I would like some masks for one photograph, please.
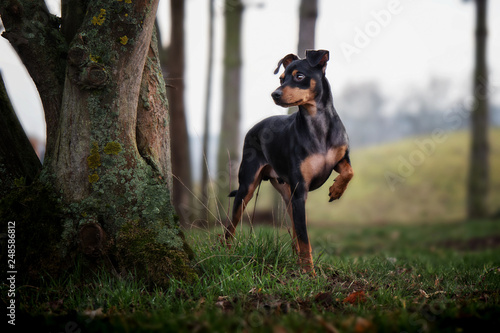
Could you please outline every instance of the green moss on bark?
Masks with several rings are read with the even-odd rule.
[[[198,278],[192,267],[188,265],[189,261],[188,255],[183,249],[174,248],[162,243],[158,242],[158,234],[143,225],[138,221],[129,221],[124,224],[117,237],[116,244],[119,264],[122,270],[126,272],[135,272],[137,278],[145,280],[156,285],[164,287],[170,285],[170,280],[174,279],[186,281],[194,281]]]
[[[123,149],[120,144],[107,138],[108,144],[92,143],[91,156],[99,153],[99,147],[105,146],[100,157],[99,176],[95,173],[88,176],[92,189],[88,196],[78,202],[74,202],[65,207],[64,229],[62,243],[70,251],[73,241],[79,237],[79,229],[90,223],[96,223],[106,231],[111,246],[104,253],[115,261],[119,272],[135,272],[141,278],[148,279],[151,283],[161,286],[166,286],[171,278],[190,280],[196,278],[196,273],[189,265],[192,252],[186,242],[174,216],[166,181],[141,159],[132,157],[130,151]]]
[[[87,162],[89,169],[95,169],[100,166],[101,166],[101,156],[100,158],[98,143],[96,142],[92,142],[92,147],[90,151],[90,154],[87,159]]]
[[[110,155],[110,154],[117,155],[122,151],[122,147],[121,147],[120,143],[113,141],[109,142],[108,142],[104,148],[104,153]]]

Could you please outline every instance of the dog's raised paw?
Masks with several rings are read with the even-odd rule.
[[[335,185],[339,183],[334,183],[329,189],[329,198],[330,196],[329,202],[331,202],[335,200],[338,200],[342,195],[344,191],[338,186]]]

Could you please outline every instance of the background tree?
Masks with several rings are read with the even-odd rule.
[[[224,205],[227,201],[227,196],[230,192],[229,183],[233,187],[237,186],[237,172],[239,164],[239,154],[240,120],[241,110],[240,106],[241,96],[241,71],[242,63],[241,38],[243,6],[241,0],[224,1],[224,8],[225,18],[224,29],[225,35],[224,46],[223,82],[222,115],[218,154],[218,185],[219,199],[220,203]]]
[[[75,0],[68,6],[62,6],[62,19],[51,15],[42,0],[13,0],[0,2],[0,15],[6,30],[2,35],[10,41],[31,75],[42,100],[47,128],[47,149],[41,174],[32,186],[13,191],[0,203],[0,214],[4,229],[6,221],[16,220],[17,268],[33,279],[38,279],[43,271],[55,275],[68,271],[80,257],[85,267],[101,267],[122,274],[133,274],[152,283],[166,285],[171,277],[190,279],[196,277],[189,265],[189,250],[173,214],[168,183],[170,171],[170,145],[166,93],[158,58],[157,40],[153,31],[158,0],[134,1]]]
[[[308,49],[314,49],[315,41],[316,22],[318,14],[318,0],[301,0],[299,11],[299,27],[298,50],[298,56],[301,58],[305,56],[305,51]]]
[[[488,93],[488,76],[486,60],[487,24],[487,0],[475,0],[476,6],[475,56],[475,65],[473,87],[474,104],[471,114],[471,149],[469,165],[469,171],[467,187],[467,214],[470,219],[488,217],[489,171],[489,116]]]
[[[185,72],[185,35],[184,30],[185,4],[185,0],[171,0],[171,35],[170,44],[166,52],[162,52],[164,55],[166,71],[166,77],[172,86],[168,91],[168,95],[170,115],[170,124],[173,180],[173,203],[181,222],[185,225],[189,224],[191,219],[192,204],[192,196],[190,192],[192,188],[190,151],[185,110],[184,96],[185,86],[184,82]]]
[[[208,53],[207,70],[205,100],[205,112],[204,127],[202,147],[202,155],[201,172],[202,176],[201,183],[201,194],[200,198],[201,202],[201,207],[200,212],[206,212],[209,202],[208,188],[210,179],[208,164],[209,158],[208,154],[210,133],[210,117],[211,115],[210,110],[212,90],[213,65],[214,43],[214,28],[215,18],[214,7],[215,3],[214,0],[210,0],[209,5],[209,20],[208,45]],[[201,214],[200,218],[206,218],[205,214]]]
[[[299,31],[298,42],[297,55],[301,58],[305,57],[305,50],[315,48],[315,38],[316,22],[318,14],[318,4],[317,0],[301,0],[299,10]],[[290,115],[299,109],[296,107],[291,107],[287,110]]]

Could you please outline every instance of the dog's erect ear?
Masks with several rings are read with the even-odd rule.
[[[277,74],[279,71],[280,66],[283,64],[284,68],[286,69],[289,64],[293,61],[299,59],[297,55],[293,54],[288,54],[278,62],[277,68],[275,69],[274,74]]]
[[[329,51],[325,50],[306,50],[306,59],[311,67],[316,67],[318,66],[322,67],[324,73],[326,68],[326,64],[329,59]]]

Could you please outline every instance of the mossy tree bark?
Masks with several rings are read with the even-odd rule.
[[[36,244],[18,244],[31,248],[56,245],[50,261],[62,268],[38,266],[36,270],[26,268],[36,274],[43,270],[56,274],[70,266],[78,255],[92,266],[103,266],[123,274],[132,274],[158,285],[167,285],[171,277],[191,279],[196,275],[189,265],[189,249],[174,217],[170,196],[170,154],[169,123],[165,87],[158,59],[157,42],[153,32],[158,0],[129,1],[93,0],[73,0],[73,6],[63,6],[61,29],[54,24],[49,31],[45,24],[28,25],[39,15],[50,17],[45,22],[59,22],[58,18],[48,15],[41,0],[36,8],[33,1],[12,1],[0,4],[0,13],[8,36],[14,33],[21,42],[16,48],[32,77],[39,76],[38,70],[50,72],[52,78],[37,84],[42,100],[49,100],[48,107],[55,107],[48,118],[46,103],[43,104],[47,122],[47,140],[51,147],[47,152],[41,174],[36,185],[30,195],[36,200],[44,200],[40,195],[51,198],[56,216],[37,223],[28,219],[37,218],[34,214],[23,215],[16,209],[5,210],[28,232],[35,229],[35,225],[56,224],[51,235],[44,231],[44,241]],[[24,47],[46,55],[48,64],[55,63],[53,70],[64,68],[63,73],[51,71],[46,65],[29,70],[32,57],[24,56]],[[15,194],[3,203],[4,207],[26,199],[28,189],[22,194]],[[53,44],[30,39],[34,36],[55,42]],[[49,87],[52,98],[45,98],[44,93]],[[56,46],[59,52],[44,50]],[[35,6],[32,12],[24,10]]]

